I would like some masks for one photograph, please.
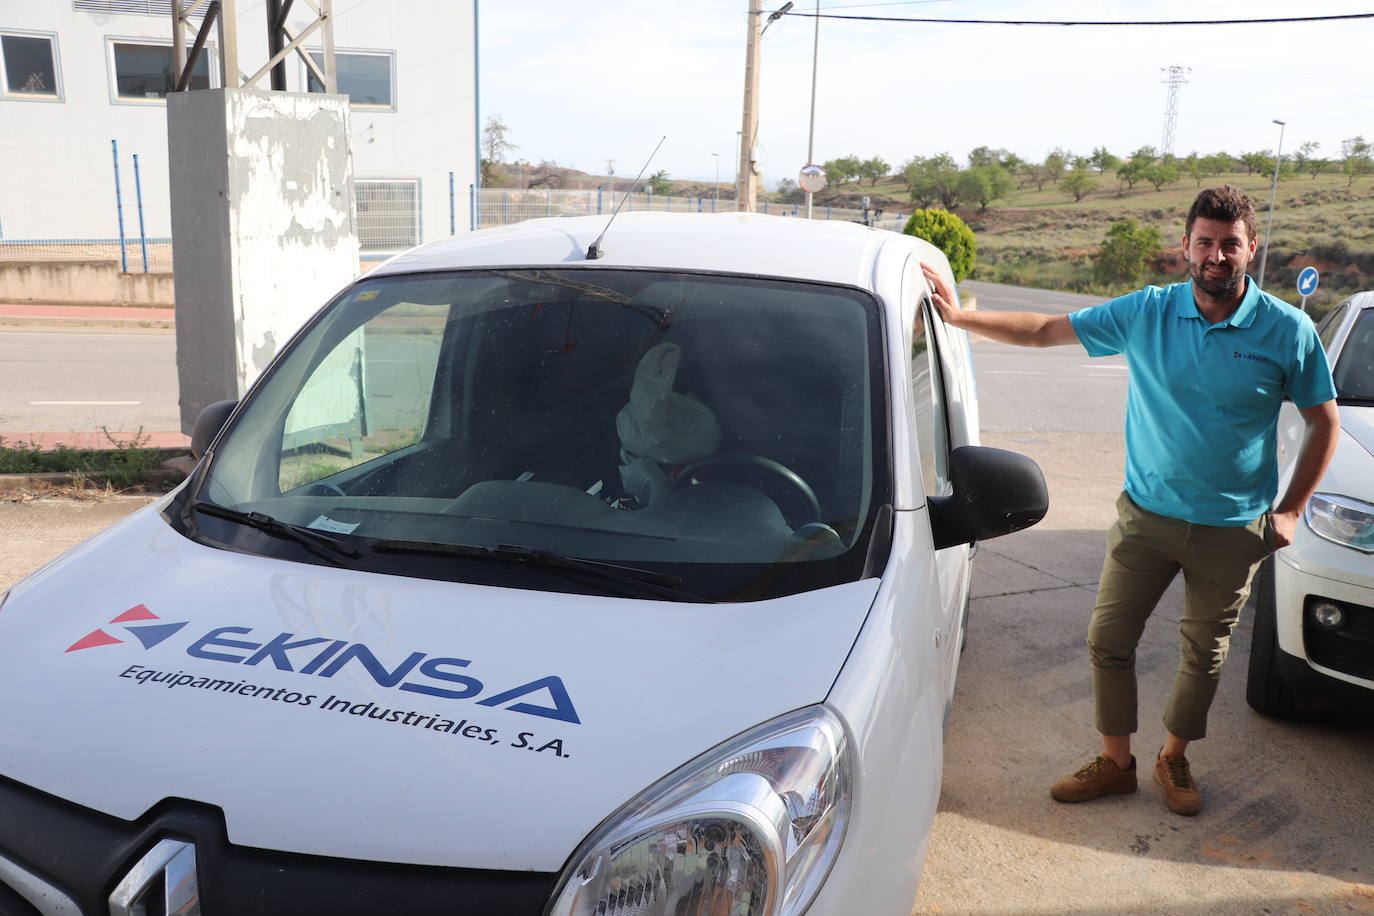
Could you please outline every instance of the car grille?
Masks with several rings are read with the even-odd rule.
[[[110,892],[162,841],[193,848],[201,916],[377,916],[426,913],[540,916],[558,878],[555,874],[402,865],[275,852],[229,844],[222,815],[217,808],[179,800],[167,800],[136,821],[126,821],[85,809],[0,776],[0,916],[110,916]],[[148,916],[161,916],[161,906],[149,897]],[[464,829],[461,819],[454,818],[453,829]],[[153,886],[152,898],[162,889]]]
[[[1303,621],[1304,642],[1309,660],[1329,669],[1360,678],[1374,680],[1374,608],[1308,595]],[[1329,630],[1318,625],[1312,620],[1310,609],[1316,601],[1330,602],[1342,608],[1347,618],[1346,624],[1340,630]]]

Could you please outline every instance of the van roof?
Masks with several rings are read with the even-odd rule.
[[[902,234],[841,221],[815,220],[736,212],[711,214],[647,212],[621,212],[602,240],[603,257],[587,261],[586,250],[606,228],[610,215],[538,219],[465,234],[425,244],[388,260],[373,270],[372,276],[427,270],[488,267],[543,266],[696,270],[794,278],[874,288],[873,267],[881,247],[899,245],[941,265],[945,257],[927,242]]]

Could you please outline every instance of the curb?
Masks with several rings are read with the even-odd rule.
[[[77,485],[83,482],[108,482],[100,471],[85,472],[64,471],[60,472],[41,472],[0,474],[0,491],[20,489],[30,489],[39,484],[45,484],[56,487]],[[167,458],[160,467],[143,472],[133,486],[170,489],[187,478],[197,462],[188,455]]]

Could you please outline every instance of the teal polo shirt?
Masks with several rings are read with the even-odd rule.
[[[1276,423],[1281,401],[1286,395],[1299,407],[1311,407],[1336,397],[1328,363],[1310,319],[1300,310],[1260,291],[1250,279],[1240,306],[1228,320],[1212,325],[1197,310],[1191,281],[1161,288],[1153,286],[1068,315],[1073,329],[1090,356],[1125,355],[1130,372],[1126,424],[1126,491],[1138,506],[1157,514],[1204,525],[1244,526],[1268,510],[1277,492]]]

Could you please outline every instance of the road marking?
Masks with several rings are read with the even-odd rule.
[[[1008,370],[983,370],[978,374],[989,375],[995,374],[1000,375],[1019,375],[1042,376],[1048,375],[1049,373],[1038,371]]]
[[[1123,364],[1104,364],[1091,363],[1087,364],[1081,364],[1081,368],[1090,368],[1096,370],[1107,370],[1128,371],[1130,366]]]
[[[81,401],[77,400],[63,401],[40,401],[29,401],[29,406],[138,406],[143,402],[134,400],[128,401]]]

